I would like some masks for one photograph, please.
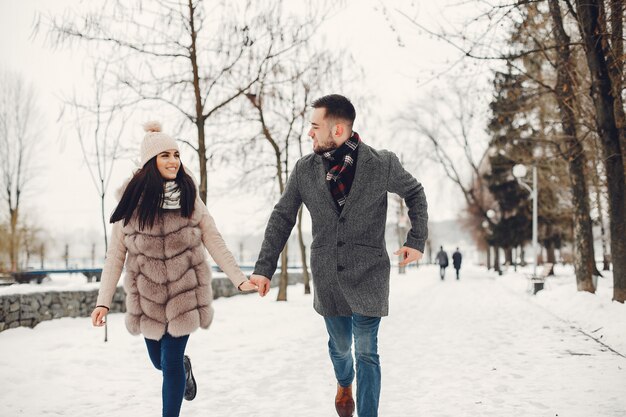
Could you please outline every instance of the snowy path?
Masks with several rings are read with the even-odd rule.
[[[485,276],[484,270],[470,270],[456,283],[450,270],[446,281],[440,282],[435,267],[426,267],[392,278],[391,315],[380,324],[380,351],[383,370],[381,417],[438,416],[505,416],[616,417],[626,415],[626,359],[611,352],[528,300],[528,296]],[[187,351],[192,358],[200,392],[193,402],[183,404],[182,417],[220,416],[229,417],[269,416],[332,417],[335,383],[326,351],[326,335],[322,320],[312,309],[310,296],[303,296],[301,286],[290,287],[288,303],[274,303],[275,289],[264,299],[251,295],[215,300],[216,319],[210,330],[193,333]],[[120,313],[109,317],[110,341],[104,345],[101,330],[91,328],[88,319],[63,319],[40,324],[34,330],[21,328],[0,333],[0,416],[89,416],[93,415],[151,417],[160,415],[160,375],[150,366],[142,339],[126,334]]]

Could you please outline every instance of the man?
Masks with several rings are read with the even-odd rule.
[[[462,255],[460,252],[458,246],[452,256],[453,261],[453,265],[456,271],[456,279],[459,280],[459,272],[461,267],[462,259]]]
[[[446,252],[444,251],[442,246],[440,246],[440,250],[436,256],[436,260],[440,267],[440,276],[441,280],[444,280],[445,276],[445,271],[449,264],[448,256]]]
[[[377,417],[382,376],[376,342],[381,317],[388,315],[390,264],[384,238],[387,208],[387,192],[396,193],[405,199],[412,226],[405,243],[395,254],[403,256],[402,266],[421,258],[427,235],[427,205],[423,188],[401,165],[395,154],[385,150],[375,150],[362,142],[352,128],[356,113],[351,101],[340,95],[329,95],[315,100],[308,134],[313,141],[313,152],[297,161],[282,196],[270,216],[258,260],[250,280],[257,285],[261,296],[267,294],[278,259],[295,223],[298,211],[303,202],[312,216],[311,266],[314,285],[314,308],[324,318],[329,337],[329,351],[338,383],[335,404],[338,415],[342,417],[352,416],[355,408],[351,385],[355,376],[352,352],[352,336],[355,340],[357,409],[359,417]]]

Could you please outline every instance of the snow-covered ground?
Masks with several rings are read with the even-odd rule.
[[[561,268],[539,296],[528,295],[525,275],[512,273],[501,276],[468,266],[457,283],[450,268],[446,281],[440,281],[436,267],[426,266],[392,277],[391,312],[382,322],[379,339],[383,378],[380,413],[381,417],[436,416],[501,416],[617,417],[626,415],[626,359],[584,334],[591,335],[625,355],[626,306],[611,302],[610,279],[601,279],[597,295],[577,294],[572,270]],[[264,299],[253,294],[215,300],[216,318],[210,330],[192,333],[187,351],[191,357],[199,387],[195,401],[183,403],[182,416],[285,416],[314,417],[335,415],[333,403],[335,383],[327,352],[324,322],[312,309],[312,297],[303,295],[302,285],[289,287],[289,302],[275,303],[276,288]],[[21,328],[0,332],[0,416],[116,416],[151,417],[160,415],[160,374],[151,367],[142,338],[127,334],[121,313],[109,317],[109,343],[103,343],[103,329],[91,328],[89,318],[55,320],[42,323],[34,329]]]

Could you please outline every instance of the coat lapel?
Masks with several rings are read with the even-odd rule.
[[[326,173],[322,159],[322,157],[316,154],[315,159],[317,166],[314,174],[315,180],[314,179],[315,185],[325,201],[331,206],[335,214],[339,216],[339,211],[333,198],[331,194],[330,190],[326,181]]]

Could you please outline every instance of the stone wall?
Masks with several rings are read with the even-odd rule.
[[[66,317],[89,317],[96,303],[98,290],[94,289],[87,291],[55,291],[8,295],[0,296],[0,332],[6,330],[23,326],[32,328],[42,321]],[[227,278],[213,278],[212,283],[214,298],[223,297],[228,297],[240,294]],[[122,287],[118,287],[110,307],[110,312],[125,312],[125,294]],[[302,283],[302,274],[299,272],[289,272],[289,284]],[[277,286],[280,279],[276,274],[271,283],[272,287]]]

